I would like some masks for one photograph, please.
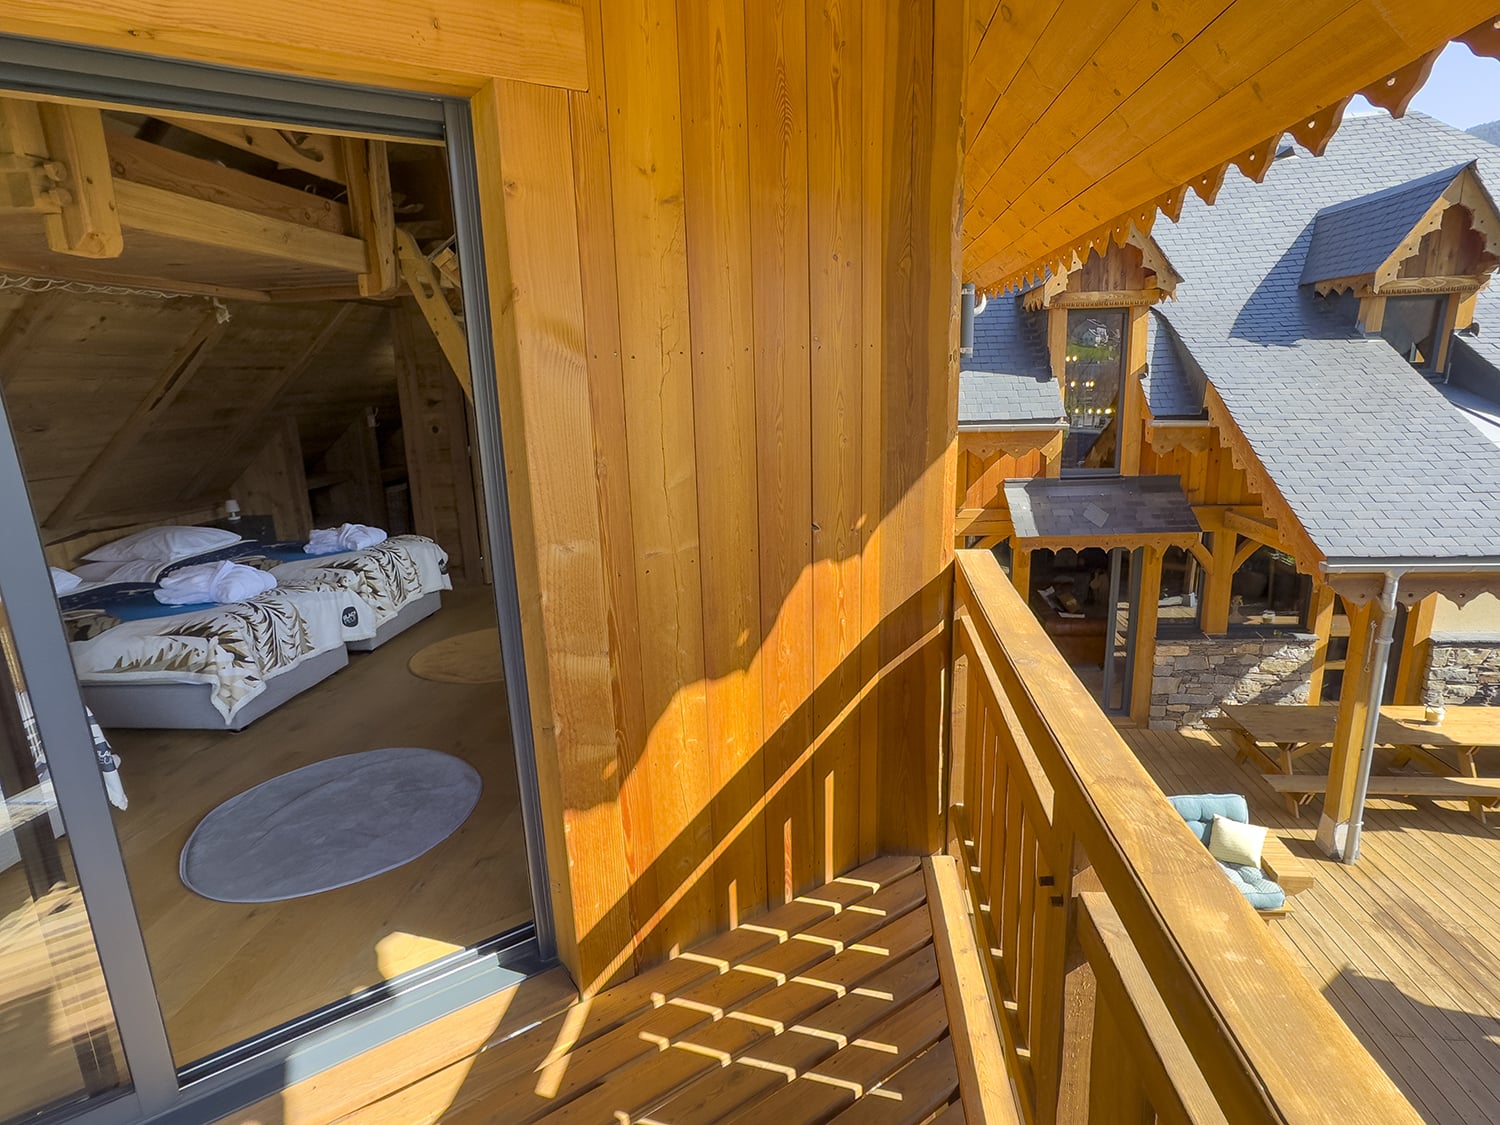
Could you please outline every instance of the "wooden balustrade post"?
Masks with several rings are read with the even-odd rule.
[[[1073,891],[1074,872],[1080,868],[1074,836],[1066,831],[1059,831],[1049,846],[1053,885],[1039,887],[1036,902],[1036,942],[1031,1033],[1029,1037],[1040,1121],[1053,1121],[1057,1112],[1063,1063],[1070,948],[1076,946],[1076,909]]]
[[[948,852],[959,859],[959,854],[952,849],[958,829],[950,812],[956,806],[965,804],[970,798],[966,782],[968,770],[973,759],[968,743],[968,718],[973,701],[968,672],[969,659],[963,642],[964,636],[961,630],[955,630],[952,651],[948,778],[944,809],[950,810],[947,830]]]
[[[1128,1046],[1118,1024],[1105,1004],[1096,1004],[1089,1075],[1089,1125],[1155,1125],[1157,1118],[1129,1052]]]

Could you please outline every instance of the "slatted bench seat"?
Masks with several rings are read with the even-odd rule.
[[[1387,798],[1420,798],[1434,800],[1465,800],[1483,823],[1485,808],[1500,799],[1500,778],[1446,777],[1427,775],[1375,775],[1370,778],[1367,792],[1370,797]],[[1295,774],[1285,775],[1270,774],[1265,776],[1266,782],[1279,793],[1297,799],[1298,807],[1314,796],[1327,793],[1328,775]]]

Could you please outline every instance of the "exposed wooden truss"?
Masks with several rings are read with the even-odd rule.
[[[472,382],[465,331],[443,292],[443,280],[432,262],[422,252],[415,239],[406,230],[396,230],[396,242],[400,271],[466,395],[472,401]]]
[[[327,181],[320,195],[155,142],[123,118],[94,106],[0,97],[0,271],[64,280],[264,300],[290,291],[299,300],[394,296],[400,285],[394,238],[394,210],[385,143],[190,118],[170,118],[170,126],[265,158],[276,166]],[[348,205],[332,197],[346,191]]]
[[[1109,239],[1121,245],[1131,234],[1148,235],[1158,214],[1176,219],[1188,188],[1211,203],[1230,165],[1256,181],[1264,175],[1285,132],[1318,154],[1338,127],[1349,99],[1356,93],[1399,116],[1427,76],[1436,54],[1453,38],[1480,54],[1500,57],[1492,0],[1390,5],[1364,0],[1337,6],[1256,0],[1220,0],[1187,6],[1111,0],[1092,6],[1087,19],[1064,18],[1057,0],[1020,6],[983,4],[975,14],[967,92],[967,148],[965,178],[964,274],[983,291],[994,292],[1064,270]]]

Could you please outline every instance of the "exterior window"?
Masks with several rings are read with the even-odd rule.
[[[1171,547],[1164,552],[1161,582],[1158,601],[1158,635],[1176,635],[1186,632],[1196,632],[1199,626],[1203,571],[1191,553],[1179,547]]]
[[[1062,455],[1062,470],[1119,471],[1118,422],[1124,378],[1127,314],[1125,309],[1070,309],[1067,314],[1067,349],[1065,371],[1064,402],[1070,429]]]
[[[1393,297],[1387,299],[1381,327],[1381,336],[1403,355],[1412,366],[1420,370],[1435,372],[1447,299],[1444,295]]]
[[[1296,570],[1295,561],[1289,556],[1268,547],[1262,547],[1253,554],[1234,575],[1231,586],[1231,604],[1229,622],[1231,626],[1299,628],[1304,626],[1310,594],[1310,582]]]

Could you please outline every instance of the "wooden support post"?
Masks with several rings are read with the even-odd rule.
[[[1437,354],[1434,359],[1433,370],[1438,373],[1445,373],[1448,367],[1452,341],[1462,310],[1461,300],[1457,296],[1449,295],[1444,302],[1442,323],[1439,333]]]
[[[1206,574],[1202,614],[1202,630],[1209,635],[1222,635],[1227,632],[1230,601],[1231,584],[1233,579],[1237,537],[1236,533],[1226,530],[1216,530],[1211,535],[1212,565]]]
[[[1141,568],[1138,604],[1134,607],[1135,625],[1129,704],[1130,717],[1137,726],[1146,727],[1149,723],[1154,673],[1154,659],[1163,563],[1163,549],[1152,544],[1141,548]]]
[[[1382,328],[1386,302],[1386,298],[1382,296],[1369,296],[1361,298],[1359,307],[1358,326],[1363,333],[1373,335],[1380,333]]]
[[[400,271],[413,294],[466,396],[472,401],[472,384],[465,331],[458,321],[442,292],[440,278],[409,232],[397,228],[396,241]]]
[[[394,211],[385,142],[348,138],[342,140],[344,165],[348,179],[348,204],[353,232],[365,242],[368,267],[359,277],[359,290],[362,296],[381,298],[392,296],[400,285],[400,274],[397,268]]]
[[[1378,614],[1378,602],[1372,598],[1361,606],[1345,600],[1345,607],[1350,626],[1349,644],[1330,759],[1328,784],[1317,833],[1317,843],[1326,854],[1337,857],[1343,853],[1354,808],[1355,791],[1361,760],[1366,723],[1370,707],[1379,705],[1378,699],[1373,698],[1369,681],[1369,669]]]
[[[1030,551],[1020,547],[1013,538],[1011,544],[1011,579],[1021,596],[1022,600],[1029,603],[1030,581]]]
[[[1064,436],[1063,432],[1059,432],[1043,446],[1041,451],[1043,459],[1043,476],[1050,478],[1059,478],[1061,474],[1061,464],[1064,445]]]
[[[1146,413],[1147,409],[1141,378],[1147,366],[1148,320],[1150,313],[1149,306],[1138,306],[1130,310],[1126,343],[1127,353],[1119,416],[1120,471],[1123,476],[1139,475]]]
[[[1308,706],[1317,706],[1321,704],[1335,605],[1335,595],[1332,587],[1325,583],[1315,583],[1312,590],[1309,615],[1311,628],[1316,638],[1311,662],[1309,682]]]
[[[1438,594],[1430,594],[1409,609],[1401,642],[1393,700],[1395,704],[1416,705],[1426,702],[1424,695],[1431,654],[1431,635]]]
[[[78,477],[45,521],[46,530],[54,531],[64,528],[80,516],[122,462],[166,412],[201,367],[223,331],[213,309],[204,314],[187,340],[172,356],[160,376],[130,414],[121,421],[108,441]]]
[[[43,103],[39,108],[49,156],[66,169],[59,187],[67,194],[59,214],[45,218],[47,242],[52,251],[80,257],[101,259],[119,257],[125,247],[100,109],[85,106]]]

